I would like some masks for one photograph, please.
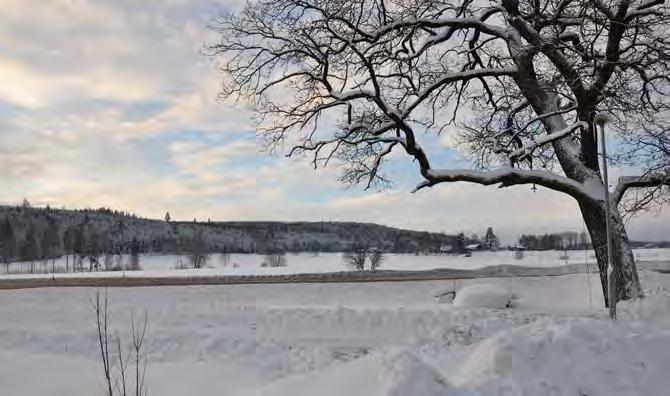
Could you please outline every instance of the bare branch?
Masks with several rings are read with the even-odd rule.
[[[579,129],[584,129],[588,128],[588,123],[582,121],[571,125],[563,129],[541,137],[535,140],[530,144],[517,149],[511,153],[510,152],[509,158],[514,161],[519,161],[531,155],[536,149],[545,145],[566,137],[572,134]]]
[[[500,184],[500,188],[510,186],[526,184],[536,184],[557,191],[565,193],[577,199],[585,199],[598,202],[603,200],[605,196],[594,195],[594,192],[578,182],[550,172],[537,170],[523,170],[510,167],[504,167],[489,171],[463,170],[430,170],[426,181],[420,184],[415,188],[415,192],[426,187],[431,187],[437,184],[447,182],[469,182],[487,186],[496,184]]]
[[[646,188],[664,186],[670,186],[670,168],[664,173],[655,173],[642,176],[630,176],[620,177],[613,193],[614,202],[619,203],[625,195],[626,191],[632,188]]]

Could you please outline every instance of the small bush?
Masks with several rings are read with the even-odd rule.
[[[384,260],[384,256],[382,252],[378,250],[375,250],[375,251],[369,254],[370,260],[370,267],[371,271],[376,271],[383,262]]]
[[[283,253],[279,253],[269,254],[265,255],[264,260],[261,264],[261,267],[269,267],[274,268],[283,267],[287,266],[287,262],[285,253],[281,252]]]
[[[109,313],[107,292],[102,299],[97,291],[91,305],[96,317],[97,339],[104,376],[105,396],[125,396],[129,395],[144,396],[148,394],[147,386],[145,379],[147,360],[145,344],[148,322],[148,317],[145,312],[141,322],[137,320],[132,310],[130,317],[130,330],[131,342],[129,348],[124,348],[123,341],[118,332],[112,333],[111,317]]]
[[[348,252],[343,254],[343,260],[350,269],[360,271],[364,271],[365,267],[365,263],[367,258],[367,251],[364,250],[360,250],[355,252]]]

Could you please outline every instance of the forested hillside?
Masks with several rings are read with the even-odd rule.
[[[48,208],[33,208],[26,204],[22,206],[0,206],[0,252],[3,262],[40,260],[70,254],[84,256],[94,256],[106,254],[143,253],[190,253],[196,250],[210,252],[235,253],[263,253],[308,251],[335,252],[354,250],[363,247],[391,252],[425,252],[438,251],[441,246],[458,244],[456,237],[443,234],[404,230],[373,224],[333,222],[179,222],[147,219],[123,212],[106,209],[68,210]]]

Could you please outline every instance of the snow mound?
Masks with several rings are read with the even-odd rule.
[[[645,298],[638,299],[630,301],[622,301],[617,304],[617,316],[624,322],[636,321],[668,325],[670,324],[670,292],[659,288],[652,288],[645,290]]]
[[[380,371],[383,386],[381,395],[388,396],[403,396],[412,395],[435,396],[442,396],[446,394],[449,387],[446,380],[433,368],[411,353],[405,352],[394,356],[384,362]]]
[[[503,331],[478,343],[451,381],[454,386],[479,389],[483,394],[502,394],[601,395],[665,395],[667,391],[667,369],[670,365],[670,331],[649,331],[649,327],[637,328],[633,325],[616,324],[593,319],[566,319],[559,321],[547,319],[523,326]]]
[[[453,302],[454,306],[461,308],[495,308],[500,309],[509,307],[513,297],[511,291],[502,285],[491,283],[475,283],[477,284],[467,285],[457,292]]]
[[[410,352],[396,352],[367,356],[348,363],[317,372],[293,376],[279,381],[260,391],[259,395],[286,396],[311,396],[315,395],[326,396],[357,395],[376,396],[407,396],[411,395],[432,396],[441,396],[448,394],[449,386],[446,380],[432,367]]]

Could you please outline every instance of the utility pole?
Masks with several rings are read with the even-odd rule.
[[[606,115],[600,114],[595,117],[595,121],[600,129],[600,139],[602,156],[603,176],[603,180],[605,188],[605,223],[607,244],[607,260],[608,264],[607,271],[607,279],[609,310],[610,319],[616,320],[616,283],[614,278],[615,274],[613,266],[613,256],[611,244],[610,213],[610,198],[608,178],[607,152],[606,149],[605,126],[608,120]]]

